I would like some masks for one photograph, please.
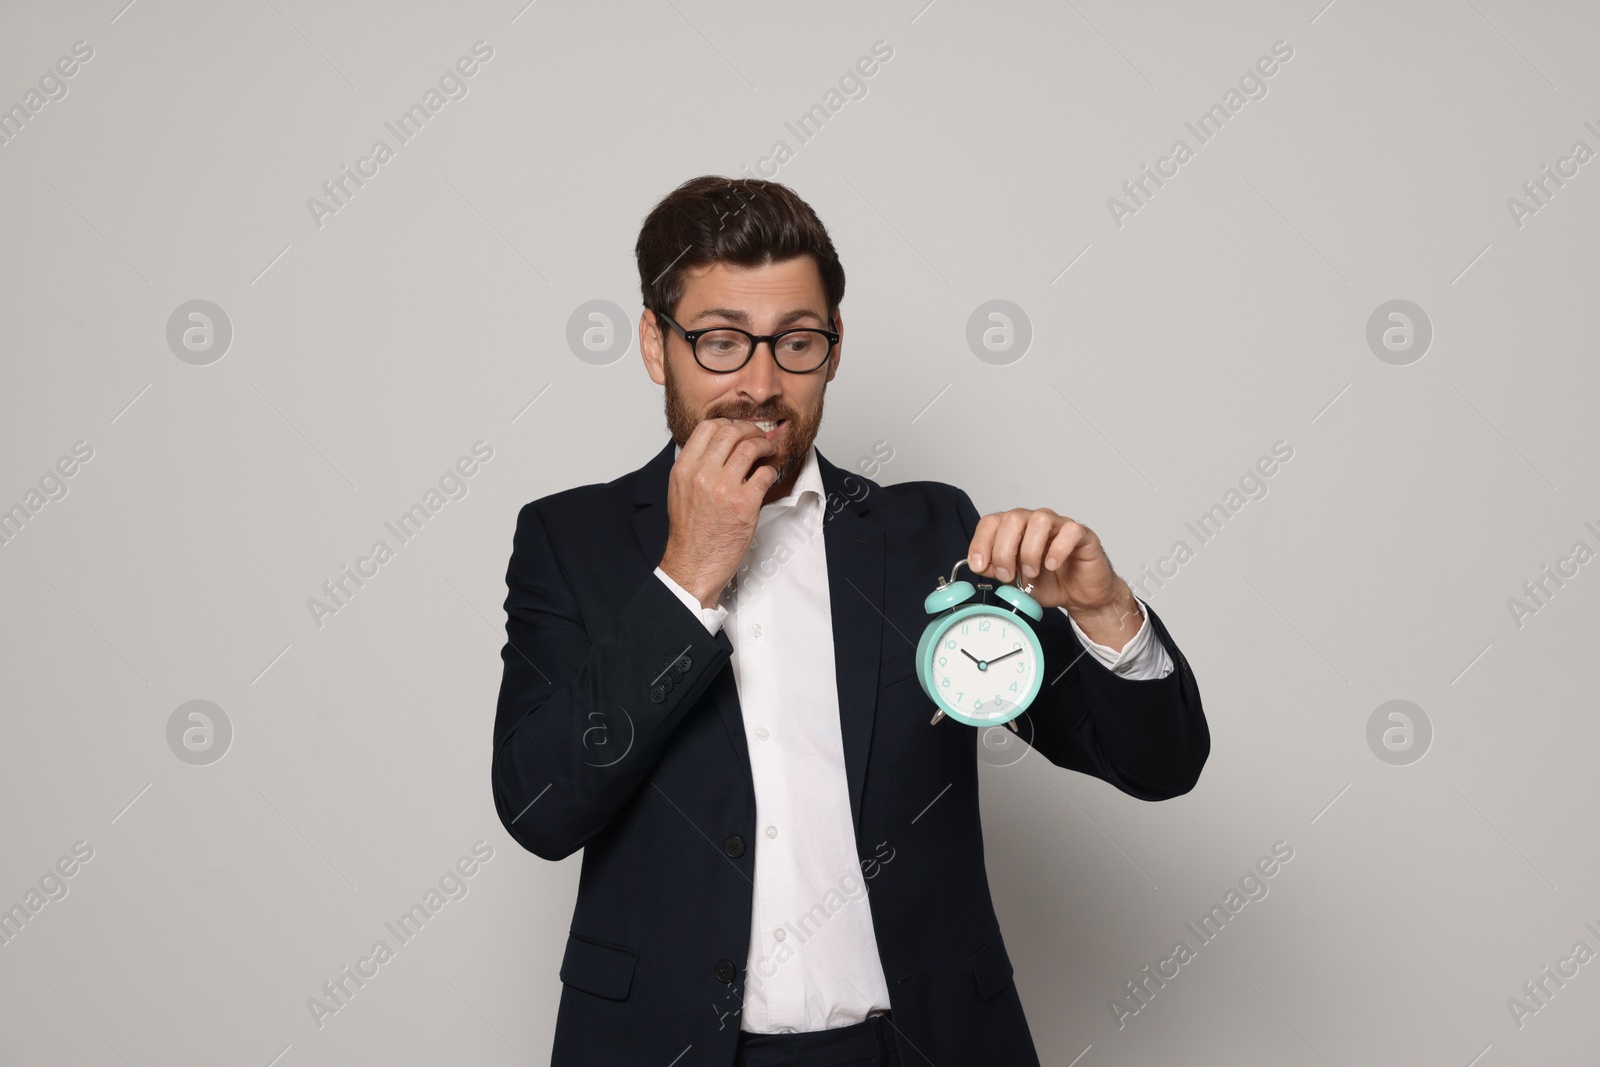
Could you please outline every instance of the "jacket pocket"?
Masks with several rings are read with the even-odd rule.
[[[881,670],[879,684],[881,689],[886,689],[906,680],[916,676],[917,670],[915,663],[896,660],[892,662],[886,662]],[[906,657],[907,661],[912,657]]]
[[[998,932],[988,943],[971,956],[969,962],[975,978],[978,996],[985,1001],[992,999],[1012,984],[1013,969]]]
[[[559,975],[564,984],[611,1000],[623,1000],[627,998],[638,957],[634,952],[585,939],[570,933]]]

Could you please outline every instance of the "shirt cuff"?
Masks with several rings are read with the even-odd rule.
[[[1119,651],[1091,641],[1064,607],[1059,609],[1066,615],[1072,628],[1088,652],[1116,675],[1131,680],[1153,680],[1163,678],[1173,670],[1173,664],[1164,646],[1154,635],[1149,622],[1149,613],[1142,599],[1135,595],[1141,610],[1142,622],[1138,631]]]
[[[695,596],[682,588],[658,566],[654,570],[655,574],[702,623],[713,637],[719,632],[728,613],[728,609],[720,604],[712,608],[704,608]]]

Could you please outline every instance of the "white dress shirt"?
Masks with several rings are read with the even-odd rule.
[[[761,508],[752,545],[716,607],[706,608],[657,566],[655,573],[714,635],[725,626],[733,649],[731,662],[745,729],[757,807],[754,893],[741,1029],[752,1032],[812,1031],[852,1024],[891,1007],[857,852],[844,760],[833,649],[830,597],[823,533],[825,491],[814,446],[807,454],[791,493]],[[1161,678],[1173,669],[1164,646],[1152,636],[1147,614],[1138,632],[1119,652],[1093,642],[1067,617],[1086,649],[1115,673],[1133,680]]]

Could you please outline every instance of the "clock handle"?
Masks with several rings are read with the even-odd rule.
[[[956,573],[962,565],[966,565],[970,572],[972,569],[968,558],[964,557],[952,567],[949,582],[954,583]],[[1013,585],[1024,594],[1031,594],[1034,583],[1030,582],[1024,585],[1018,580],[1007,584]]]

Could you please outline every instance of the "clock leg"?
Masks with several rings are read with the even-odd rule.
[[[938,723],[944,716],[944,712],[941,709],[936,711],[936,713],[930,721],[930,725]]]

